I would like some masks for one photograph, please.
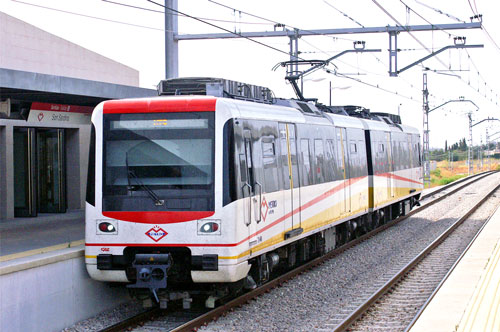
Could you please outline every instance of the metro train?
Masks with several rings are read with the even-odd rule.
[[[216,301],[232,293],[251,288],[268,280],[273,273],[285,270],[332,250],[358,235],[406,213],[417,204],[423,188],[419,136],[418,129],[401,124],[397,116],[370,112],[356,107],[330,107],[307,101],[274,98],[268,89],[221,79],[194,78],[162,81],[159,87],[160,96],[152,98],[113,100],[100,103],[93,111],[86,205],[86,228],[85,261],[90,277],[101,281],[126,283],[134,294],[155,299],[164,307],[169,300],[181,299],[188,308],[193,296],[203,296],[208,307],[213,307]]]

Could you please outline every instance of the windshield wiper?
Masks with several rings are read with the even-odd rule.
[[[161,200],[153,190],[143,183],[133,170],[130,170],[128,163],[128,152],[126,152],[126,156],[125,163],[126,161],[127,178],[129,186],[128,187],[129,191],[133,187],[130,180],[131,176],[135,178],[136,181],[139,185],[141,187],[146,191],[155,204],[156,206],[160,206],[164,205],[164,200]]]

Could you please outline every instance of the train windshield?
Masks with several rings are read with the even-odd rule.
[[[103,211],[214,211],[214,112],[190,112],[176,113],[148,113],[104,114],[103,179]]]

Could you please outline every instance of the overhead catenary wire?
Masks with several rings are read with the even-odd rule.
[[[363,28],[365,28],[365,26],[364,26],[360,23],[350,16],[348,15],[344,12],[338,9],[330,3],[328,1],[324,0],[323,1],[324,3],[338,12],[353,22],[359,26]]]
[[[243,13],[250,16],[264,20],[265,20],[274,24],[279,25],[285,28],[290,27],[291,29],[298,30],[310,33],[314,35],[327,37],[329,38],[331,37],[324,34],[309,30],[305,29],[301,29],[295,26],[294,26],[281,22],[260,16],[241,10],[237,8],[222,4],[213,0],[206,0],[214,4],[225,8]],[[334,39],[336,39],[354,42],[356,40],[348,38],[340,37],[334,37]]]
[[[458,18],[441,10],[428,5],[417,0],[413,0],[417,3],[434,11],[438,13],[454,20],[461,23],[466,23],[465,21]]]
[[[336,76],[355,81],[361,84],[383,91],[387,93],[392,94],[411,101],[418,103],[420,103],[420,101],[410,96],[407,96],[391,90],[382,87],[378,84],[374,84],[366,82],[358,78],[352,77],[339,73],[328,72],[326,73],[332,74]]]
[[[500,51],[500,47],[497,43],[493,38],[487,29],[484,25],[484,22],[482,25],[482,29],[485,34],[486,34],[488,38],[493,44],[498,51]],[[474,7],[477,9],[474,9],[470,1],[471,0],[468,0],[469,5],[471,10],[474,15],[475,18],[479,18],[482,16],[478,13],[477,8],[474,0]]]
[[[329,37],[323,34],[315,33],[317,32],[302,29],[274,20],[257,15],[226,5],[213,0],[206,0],[209,2],[222,7],[233,11],[237,11],[246,15],[272,23],[276,26],[279,26],[284,28],[289,27],[295,30],[299,30],[309,32],[313,32],[314,35]],[[323,50],[310,42],[305,40],[301,40],[305,43],[314,48],[320,52],[328,56],[331,54]],[[336,39],[355,41],[351,39],[341,38]]]
[[[334,70],[331,70],[323,68],[323,70],[327,73],[335,75],[338,77],[342,77],[344,78],[353,80],[361,84],[384,91],[384,92],[392,94],[412,101],[417,102],[413,97],[406,96],[394,91],[392,91],[386,88],[380,87],[380,85],[374,84],[369,83],[356,78],[353,78],[347,75],[339,73]],[[253,17],[258,18],[272,22],[276,24],[280,24],[279,22],[250,13],[241,10],[236,8],[219,3],[213,0],[207,0],[210,2],[228,9],[239,11],[245,14]],[[357,68],[370,73],[374,75],[381,76],[383,75],[376,73],[372,73],[366,70],[349,64],[341,60],[337,59],[335,61],[342,63],[348,66],[353,68]],[[330,55],[327,52],[320,49],[311,43],[304,40],[302,41],[314,48],[325,54]],[[291,28],[304,31],[309,31],[295,27],[281,23],[282,24]],[[316,35],[321,36],[325,36],[324,34],[314,33]],[[356,41],[351,39],[348,41]]]
[[[109,0],[101,0],[101,1],[116,5],[147,11],[163,14],[164,14],[164,11],[156,10],[149,8],[122,3]],[[207,21],[219,22],[228,23],[234,23],[234,21],[219,19],[202,17],[198,17],[200,18]],[[239,24],[258,25],[269,25],[268,23],[258,22],[252,22],[240,21]],[[176,14],[171,14],[176,16],[185,17],[184,15]]]
[[[387,68],[388,65],[381,60],[378,56],[372,53],[369,54],[374,57],[377,61],[379,63],[383,65]],[[421,90],[417,88],[412,84],[400,77],[397,77],[401,80],[407,84],[413,89],[417,89],[419,91]],[[341,13],[343,16],[350,17],[348,14],[332,6],[329,6],[333,8],[338,12]],[[386,77],[385,76],[380,74],[371,72],[365,69],[359,68],[364,71],[373,75],[382,76]],[[336,60],[344,64],[353,68],[357,68],[355,67],[338,59]],[[359,25],[362,27],[364,27],[359,21],[352,19],[354,21]],[[327,4],[329,3],[325,0],[322,1]],[[434,96],[431,93],[430,96]],[[400,49],[397,51],[401,51]]]
[[[40,8],[59,12],[72,15],[88,18],[103,21],[135,27],[153,30],[160,31],[168,31],[168,30],[152,27],[141,25],[125,22],[114,20],[104,18],[75,12],[60,9],[51,7],[44,6],[18,0],[11,0],[11,1],[22,4]],[[172,30],[168,32],[173,32]]]
[[[372,2],[388,16],[394,21],[396,22],[396,24],[404,28],[404,26],[391,14],[376,0],[372,0]],[[414,35],[409,29],[405,29],[408,34],[420,45],[426,49],[429,53],[433,52],[428,48],[416,37]],[[436,58],[442,65],[446,67],[446,65],[437,55]]]
[[[489,86],[484,78],[479,71],[476,65],[474,64],[469,52],[466,48],[464,49],[468,56],[469,61],[472,63],[476,70],[478,78],[482,79],[486,86],[490,87]],[[471,84],[465,81],[461,75],[456,76],[465,84],[471,88],[480,95],[489,101],[493,102],[493,100],[485,95],[482,95],[479,90],[479,85],[477,90],[473,88]],[[402,0],[399,1],[408,8],[414,13],[429,24],[435,27],[435,25],[409,6]],[[457,37],[459,36],[448,32],[436,26],[436,28],[446,34],[450,37],[452,36]],[[445,13],[441,10],[434,8],[430,8],[449,17],[450,15]],[[434,72],[439,73],[439,71],[435,70],[427,69]],[[425,4],[418,2],[420,1],[415,0],[416,2],[421,4],[425,6]],[[497,100],[494,104],[498,106]],[[493,94],[493,89],[490,88],[490,89]],[[456,72],[458,70],[450,70]],[[473,11],[474,15],[476,13]],[[484,24],[483,29],[484,31]]]

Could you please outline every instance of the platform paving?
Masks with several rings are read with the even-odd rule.
[[[409,332],[440,332],[444,331],[455,332],[462,332],[487,331],[496,332],[500,331],[500,208],[495,213],[463,256]]]
[[[85,226],[83,210],[76,210],[61,214],[40,214],[34,218],[17,218],[0,221],[0,262],[42,253],[83,244],[84,242],[84,232]]]

